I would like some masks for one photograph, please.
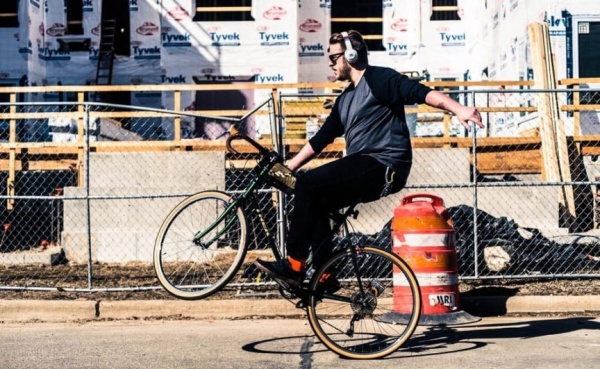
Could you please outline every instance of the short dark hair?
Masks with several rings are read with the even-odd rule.
[[[357,62],[366,63],[368,62],[368,51],[367,46],[361,34],[358,31],[352,30],[347,31],[349,39],[351,43],[353,48],[357,53],[358,57]],[[337,44],[341,44],[343,50],[346,50],[346,46],[343,37],[341,33],[333,33],[329,40],[329,45]]]

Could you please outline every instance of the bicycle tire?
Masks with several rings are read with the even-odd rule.
[[[231,197],[225,193],[217,191],[205,191],[193,195],[183,200],[168,214],[160,228],[155,241],[153,256],[154,269],[160,283],[166,291],[178,298],[186,300],[196,300],[208,297],[222,289],[233,277],[239,269],[245,257],[248,231],[246,218],[241,208],[233,208],[230,217],[226,216],[201,240],[202,244],[194,243],[194,236],[207,229],[215,222],[231,202]],[[223,226],[228,221],[229,229]]]
[[[351,250],[344,250],[332,256],[314,273],[309,285],[310,293],[307,310],[309,322],[314,333],[325,346],[342,357],[353,359],[376,359],[384,357],[396,351],[408,341],[417,327],[421,312],[421,294],[417,279],[408,264],[395,254],[373,246],[365,246],[358,252],[357,269],[353,267]],[[407,287],[408,295],[403,295],[403,302],[412,302],[412,311],[404,314],[394,312],[394,290],[393,281]],[[331,295],[319,291],[319,286],[325,275],[336,275],[340,282],[340,289]],[[356,274],[360,275],[364,293],[360,292]]]

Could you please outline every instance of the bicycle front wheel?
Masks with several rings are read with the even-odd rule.
[[[417,327],[421,311],[421,295],[417,279],[408,265],[399,256],[376,247],[366,246],[354,253],[350,250],[345,250],[336,254],[317,270],[311,279],[308,309],[308,318],[312,329],[321,342],[331,350],[343,357],[354,359],[374,359],[386,356],[399,349],[412,335]],[[320,291],[321,281],[334,276],[341,282],[335,288],[336,292]],[[408,307],[405,311],[396,311],[399,298],[403,299],[401,305]]]
[[[247,237],[247,224],[242,208],[231,206],[232,198],[227,194],[216,191],[205,191],[188,197],[176,206],[165,219],[159,231],[155,242],[153,258],[155,272],[161,285],[171,294],[181,299],[196,300],[210,296],[224,287],[236,273],[245,257]]]

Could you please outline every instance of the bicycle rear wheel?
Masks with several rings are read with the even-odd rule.
[[[160,228],[155,242],[153,258],[155,272],[161,285],[172,295],[185,300],[195,300],[207,297],[218,291],[228,283],[240,267],[246,253],[247,225],[243,211],[238,207],[231,207],[231,196],[217,191],[205,191],[188,197],[176,206],[166,218]]]
[[[408,265],[395,254],[375,247],[365,246],[355,255],[349,250],[341,251],[332,257],[320,268],[315,273],[310,282],[310,294],[308,308],[308,318],[312,329],[323,344],[336,353],[346,358],[359,359],[376,359],[389,355],[401,347],[411,336],[417,327],[421,310],[421,295],[417,279]],[[409,286],[403,289],[402,303],[412,307],[412,311],[401,314],[394,311],[394,286]],[[340,289],[332,294],[319,292],[319,282],[331,275],[336,276],[340,282]]]

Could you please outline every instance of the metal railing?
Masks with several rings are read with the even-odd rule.
[[[92,103],[0,103],[0,119],[4,119],[5,141],[0,143],[0,166],[2,233],[0,240],[0,290],[124,291],[159,289],[150,264],[154,237],[167,212],[185,196],[207,188],[236,192],[244,183],[255,158],[251,152],[235,156],[225,152],[222,139],[210,140],[194,137],[196,126],[209,122],[221,131],[227,123],[238,123],[251,134],[262,136],[261,142],[290,157],[306,142],[306,121],[319,125],[328,110],[322,105],[335,94],[307,95],[281,94],[234,118],[175,110]],[[365,237],[379,246],[391,248],[390,220],[403,195],[426,191],[442,197],[456,231],[456,245],[461,279],[564,277],[600,277],[600,253],[596,193],[600,176],[595,157],[600,154],[600,130],[595,133],[599,111],[594,102],[600,91],[586,90],[586,105],[574,98],[580,90],[565,89],[552,91],[524,90],[475,90],[451,92],[464,103],[481,109],[487,129],[464,132],[452,116],[426,107],[406,107],[417,136],[413,137],[414,165],[407,187],[398,194],[359,207],[362,215],[354,223],[356,237]],[[558,97],[571,178],[550,177],[544,134],[538,124],[540,96],[551,93]],[[259,203],[270,227],[283,245],[287,215],[292,211],[291,199],[265,187]],[[313,167],[342,156],[344,143],[342,138],[312,161]],[[245,266],[232,286],[243,288],[259,284],[250,266]],[[253,248],[263,248],[262,235],[253,232]],[[172,123],[188,120],[192,129],[187,139],[183,127]]]

